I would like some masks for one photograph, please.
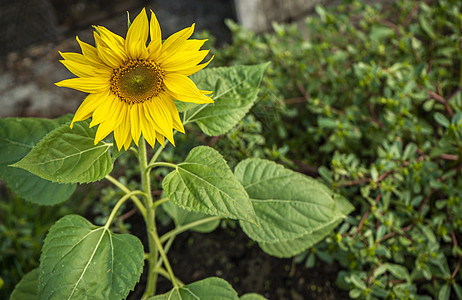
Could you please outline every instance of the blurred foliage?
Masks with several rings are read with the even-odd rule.
[[[337,285],[349,291],[351,298],[418,299],[462,299],[461,277],[462,244],[462,37],[462,2],[449,0],[431,1],[407,1],[401,0],[380,7],[367,5],[357,1],[347,1],[334,8],[316,7],[316,14],[307,18],[304,23],[287,25],[273,24],[273,32],[260,35],[247,31],[231,21],[226,22],[233,33],[233,44],[213,51],[215,65],[253,64],[265,61],[272,62],[265,79],[261,99],[246,119],[232,132],[215,142],[222,153],[237,159],[250,156],[261,156],[280,161],[295,169],[316,176],[355,204],[356,210],[328,239],[295,258],[308,268],[321,267],[325,263],[339,263],[343,270],[338,274]]]
[[[0,182],[0,290],[0,299],[7,299],[15,286],[24,275],[39,265],[39,258],[44,238],[50,227],[60,218],[68,214],[84,214],[91,203],[91,197],[95,196],[95,191],[91,191],[83,197],[79,188],[65,205],[55,206],[40,206],[26,201],[18,197],[4,188]]]

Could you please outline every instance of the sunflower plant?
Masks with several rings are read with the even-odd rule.
[[[106,179],[125,194],[114,204],[104,226],[97,226],[79,215],[66,215],[51,227],[44,241],[39,266],[23,277],[11,295],[11,299],[79,299],[83,298],[110,299],[125,299],[139,280],[144,268],[147,278],[142,299],[240,299],[237,293],[225,280],[214,277],[191,283],[182,283],[180,273],[174,272],[169,262],[168,251],[176,236],[187,230],[206,232],[214,230],[223,218],[236,220],[246,234],[266,252],[277,257],[290,257],[303,251],[322,239],[334,229],[353,208],[348,201],[315,180],[268,160],[249,158],[238,163],[233,172],[219,152],[208,146],[194,147],[182,162],[160,161],[161,153],[166,147],[175,146],[175,132],[185,133],[185,125],[194,123],[208,136],[222,135],[232,129],[249,110],[257,99],[260,83],[268,64],[204,69],[213,57],[206,61],[209,50],[200,50],[206,40],[191,39],[195,24],[174,34],[163,41],[158,21],[152,10],[149,19],[145,9],[130,23],[125,39],[102,26],[94,26],[95,47],[77,39],[83,53],[61,53],[63,65],[78,77],[60,81],[56,85],[89,93],[74,115],[66,115],[56,119],[24,118],[0,119],[0,175],[10,189],[25,200],[42,205],[54,205],[69,199],[78,184],[86,184]],[[111,232],[111,225],[128,200],[132,202],[146,225],[147,241],[145,246],[136,235]],[[118,157],[126,154],[127,150],[134,152],[139,161],[140,183],[138,189],[132,189],[110,174]],[[156,213],[161,209],[174,220],[175,228],[161,235],[157,231]],[[162,180],[163,195],[153,196],[151,172],[156,167],[170,171]],[[172,290],[156,297],[156,283],[159,275],[171,280]],[[252,294],[240,298],[259,299],[258,295]]]

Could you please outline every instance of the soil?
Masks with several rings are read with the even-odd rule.
[[[296,264],[293,259],[281,259],[268,255],[261,250],[255,242],[251,241],[239,227],[233,228],[228,227],[224,228],[220,227],[213,232],[209,233],[185,232],[176,238],[168,255],[171,264],[176,276],[185,284],[201,280],[210,277],[219,277],[228,281],[240,296],[247,293],[258,293],[269,299],[289,300],[318,299],[349,299],[347,291],[342,290],[335,286],[335,282],[339,266],[323,264],[311,269],[305,268],[303,264]],[[130,294],[129,299],[139,299],[144,290],[146,278],[145,272],[134,292]],[[169,291],[172,287],[169,281],[159,276],[157,292],[161,294]],[[144,237],[144,224],[138,224],[139,216],[133,216],[132,231],[137,232]],[[172,228],[161,228],[162,232]]]

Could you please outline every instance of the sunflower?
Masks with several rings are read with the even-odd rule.
[[[76,37],[83,53],[60,53],[63,58],[62,62],[66,68],[78,77],[57,82],[57,86],[70,88],[89,93],[76,112],[71,123],[71,128],[75,122],[91,118],[90,127],[98,125],[94,142],[97,143],[113,132],[118,149],[130,147],[132,140],[138,145],[141,134],[153,148],[157,140],[163,147],[166,137],[174,146],[173,131],[185,132],[174,100],[201,104],[214,102],[209,96],[210,91],[199,90],[188,76],[204,68],[210,61],[201,63],[210,51],[200,49],[206,40],[189,39],[194,30],[194,25],[173,34],[162,43],[161,30],[155,14],[151,11],[150,22],[144,8],[130,26],[125,39],[102,26],[94,26],[95,48]],[[148,34],[150,38],[147,45]]]

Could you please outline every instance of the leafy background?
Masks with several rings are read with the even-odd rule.
[[[184,156],[192,145],[203,144],[215,147],[229,162],[232,169],[242,160],[250,157],[265,158],[284,164],[288,167],[318,178],[354,204],[356,210],[328,238],[292,260],[283,260],[281,271],[285,277],[300,281],[322,270],[332,270],[332,275],[323,274],[332,287],[304,282],[287,291],[277,291],[274,287],[276,280],[256,291],[269,297],[292,298],[309,295],[313,297],[392,298],[448,299],[462,297],[460,284],[462,211],[460,170],[462,165],[461,150],[462,65],[460,1],[441,0],[437,1],[396,1],[384,7],[369,6],[357,1],[348,1],[332,9],[317,8],[314,15],[295,25],[274,24],[273,32],[261,35],[246,31],[231,21],[227,23],[233,34],[232,44],[213,49],[215,66],[271,62],[263,81],[263,89],[250,113],[228,134],[214,138],[206,137],[196,126],[188,126],[188,135],[178,136],[177,147],[162,154],[166,161]],[[6,284],[0,292],[5,292],[23,274],[35,266],[43,236],[53,219],[70,212],[84,214],[102,224],[107,216],[104,207],[116,198],[115,192],[109,189],[93,190],[84,199],[78,191],[66,207],[40,208],[26,204],[3,188],[9,202],[1,202],[2,238],[2,278]],[[222,247],[230,247],[226,240],[236,239],[249,242],[232,222],[221,223],[215,236]],[[207,247],[198,243],[201,235],[191,232],[177,247],[199,246],[203,252],[221,249],[212,244]],[[251,252],[263,256],[257,246],[250,244],[240,248],[241,257],[228,253],[227,263],[248,263],[241,258]],[[119,163],[128,184],[136,178],[132,157],[121,157]],[[138,225],[126,216],[118,220],[118,231],[124,233]],[[247,274],[225,278],[241,293],[246,286],[243,280]],[[94,194],[101,202],[87,204]],[[262,269],[269,264],[258,260],[261,264],[252,267]],[[157,170],[154,176],[165,177],[165,171]],[[205,32],[200,35],[213,41],[213,36]],[[224,266],[221,270],[235,270],[233,266]],[[37,209],[48,218],[38,218]],[[179,260],[189,261],[177,252]],[[165,216],[164,221],[168,227],[169,218]]]

